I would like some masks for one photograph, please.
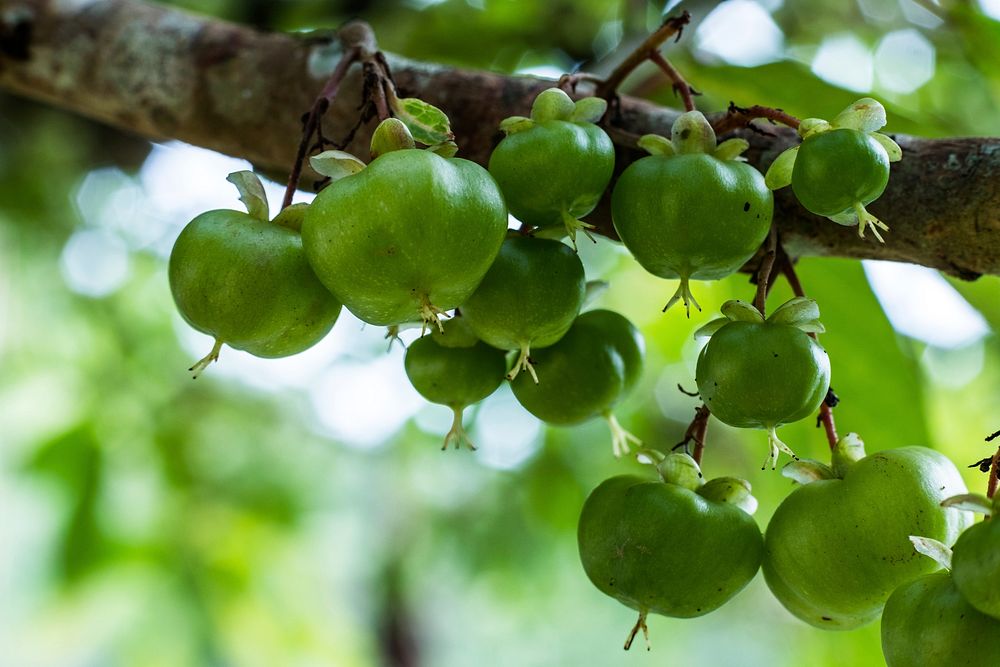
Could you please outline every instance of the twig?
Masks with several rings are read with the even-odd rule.
[[[835,448],[839,439],[831,406],[824,400],[820,407],[818,421],[823,424],[830,449]],[[778,246],[783,257],[782,272],[786,278],[795,296],[803,297],[805,294],[800,281],[795,271],[793,262],[781,248],[779,242]],[[815,333],[808,333],[815,340],[819,339]]]
[[[777,227],[772,224],[767,238],[765,242],[765,251],[756,274],[756,291],[753,304],[761,314],[765,316],[766,298],[770,290],[771,276],[777,253],[778,239]]]
[[[596,96],[609,100],[614,97],[619,86],[640,64],[650,58],[652,53],[656,52],[667,40],[676,35],[677,40],[682,35],[683,29],[690,21],[690,14],[685,10],[680,16],[667,18],[661,26],[647,37],[640,46],[631,53],[622,63],[618,65],[606,79],[597,85],[595,92]]]
[[[1000,430],[998,430],[985,438],[985,442],[990,442],[995,439],[999,437],[1000,437]]]
[[[731,101],[726,115],[713,122],[713,128],[718,136],[731,131],[745,127],[755,127],[749,124],[756,119],[763,118],[775,123],[780,123],[794,129],[798,128],[800,124],[799,119],[779,109],[756,105],[749,107],[738,107]]]
[[[686,111],[693,111],[696,107],[693,98],[694,91],[676,68],[658,51],[654,51],[649,54],[649,60],[658,66],[668,77],[672,83],[673,90],[681,96]]]
[[[693,440],[695,445],[692,457],[697,463],[701,463],[707,431],[708,423],[710,415],[710,410],[704,403],[695,409],[695,416],[686,430],[683,439],[671,449],[675,450],[684,447],[687,452],[687,445]]]
[[[989,474],[989,478],[987,488],[987,497],[992,499],[996,493],[998,486],[1000,483],[1000,467],[1000,447],[998,451],[994,454]]]

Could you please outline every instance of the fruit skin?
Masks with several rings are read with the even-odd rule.
[[[341,304],[323,287],[306,260],[300,235],[294,230],[232,210],[213,210],[199,215],[186,226],[177,239],[170,256],[168,274],[172,294],[181,315],[191,326],[237,349],[244,350],[256,356],[270,358],[292,355],[311,347],[328,333],[339,315]]]
[[[696,380],[701,397],[717,418],[729,425],[742,428],[770,428],[802,419],[814,413],[825,398],[830,384],[830,363],[827,353],[815,340],[796,327],[776,323],[735,321],[726,324],[713,334],[699,356],[696,373]]]
[[[564,215],[579,219],[591,212],[600,199],[612,176],[614,165],[614,146],[607,134],[594,123],[563,120],[536,121],[531,128],[506,136],[491,153],[488,169],[500,186],[512,214],[519,220],[531,226],[542,227],[564,224]]]
[[[881,632],[883,653],[888,667],[925,667],[938,665],[952,667],[992,667],[998,664],[1000,653],[1000,621],[979,612],[966,601],[954,584],[952,575],[947,572],[940,572],[922,577],[901,586],[890,595],[883,612]]]
[[[581,560],[589,578],[599,590],[641,613],[650,612],[681,618],[700,616],[716,609],[740,591],[755,575],[761,562],[762,540],[759,528],[751,516],[733,505],[711,501],[684,487],[631,475],[622,475],[606,480],[591,493],[584,504],[578,527],[578,542]]]
[[[918,534],[950,545],[970,520],[964,512],[939,506],[943,499],[966,491],[956,467],[942,454],[923,447],[906,447],[878,452],[839,467],[843,479],[818,480],[796,488],[777,508],[765,532],[764,577],[773,594],[793,615],[821,629],[846,630],[861,626],[876,619],[887,597],[898,586],[937,568],[936,563],[916,553],[907,537]]]
[[[463,318],[478,337],[490,345],[504,350],[521,349],[526,357],[529,349],[538,349],[555,343],[569,330],[583,303],[586,287],[584,267],[576,253],[562,242],[552,240],[521,237],[506,240],[493,264],[476,290],[461,307]]]
[[[439,332],[421,337],[409,345],[404,362],[406,373],[415,389],[428,401],[460,409],[483,400],[495,391],[503,380],[506,369],[506,360],[503,352],[473,338],[470,345],[461,331],[455,330],[461,325],[455,320],[450,320],[444,324],[443,335]],[[460,338],[460,344],[442,344],[443,339]]]
[[[498,253],[507,231],[506,209],[498,187],[486,170],[472,162],[455,158],[447,159],[425,150],[403,149],[384,153],[359,173],[334,181],[318,195],[306,213],[302,234],[307,257],[322,282],[353,314],[373,325],[392,325],[410,321],[431,320],[436,313],[459,306],[474,291]]]
[[[996,619],[1000,619],[1000,519],[994,513],[994,518],[972,526],[959,536],[953,547],[952,566],[952,575],[955,585],[969,603],[980,612]]]
[[[645,270],[659,277],[707,280],[720,279],[733,273],[752,257],[768,234],[773,214],[773,199],[760,172],[745,163],[721,160],[708,154],[690,153],[678,155],[651,155],[636,161],[626,169],[616,183],[611,201],[614,226],[622,241]]]
[[[563,338],[533,355],[539,380],[537,384],[523,373],[510,383],[513,393],[523,407],[543,421],[559,425],[575,424],[608,411],[634,384],[641,372],[643,342],[640,334],[628,320],[619,314],[609,310],[593,310],[580,315]]]
[[[853,210],[856,203],[867,204],[878,198],[886,188],[889,178],[889,157],[885,149],[867,133],[846,127],[812,135],[804,139],[798,151],[792,174],[792,189],[797,198],[807,210],[818,215],[832,216]]]

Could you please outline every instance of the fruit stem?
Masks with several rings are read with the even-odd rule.
[[[526,370],[531,376],[535,384],[540,384],[532,361],[530,358],[530,344],[524,344],[521,348],[518,358],[511,370],[506,376],[509,381],[513,381],[522,370]]]
[[[682,300],[685,307],[687,317],[690,319],[690,305],[693,304],[696,309],[700,312],[701,308],[690,292],[688,277],[684,276],[680,278],[680,283],[675,293],[661,311],[666,312],[672,306],[680,300]]]
[[[421,300],[421,317],[422,321],[421,336],[425,333],[428,326],[436,326],[440,333],[444,333],[442,321],[442,317],[445,311],[442,311],[431,303],[428,296],[424,295]]]
[[[639,438],[622,427],[614,414],[609,411],[605,411],[604,416],[608,423],[612,438],[612,451],[616,459],[632,452],[630,444],[640,447],[644,444]]]
[[[727,115],[716,121],[712,126],[718,135],[744,127],[748,127],[753,120],[763,118],[775,123],[779,123],[798,130],[800,123],[799,119],[779,109],[756,105],[744,108],[730,102]]]
[[[864,238],[866,229],[870,229],[881,244],[885,242],[878,229],[888,231],[889,227],[875,216],[868,212],[862,203],[856,202],[853,208],[858,218],[858,229],[859,237]]]
[[[636,68],[649,58],[651,53],[657,51],[669,39],[675,36],[679,39],[685,26],[690,22],[691,15],[685,10],[680,16],[667,18],[656,31],[652,33],[623,61],[612,72],[604,81],[596,86],[595,95],[609,101],[616,96],[618,87]]]
[[[770,289],[770,280],[777,253],[778,234],[776,225],[772,224],[770,231],[764,245],[765,253],[756,273],[756,291],[753,304],[762,316],[766,316],[766,299]]]
[[[991,499],[994,498],[1000,483],[1000,448],[994,455],[990,469],[987,490],[987,497]]]
[[[464,407],[453,407],[453,420],[451,428],[445,436],[442,447],[442,451],[446,450],[450,444],[454,443],[456,450],[460,449],[463,444],[473,451],[477,449],[465,430],[462,422]]]
[[[628,651],[639,631],[642,630],[646,643],[647,651],[651,650],[649,639],[648,629],[646,623],[647,611],[640,611],[639,616],[637,621],[631,630],[624,644],[624,650]]]
[[[188,369],[192,374],[192,379],[197,379],[201,372],[209,366],[213,362],[218,360],[221,349],[224,344],[222,340],[217,338],[214,343],[212,350]]]
[[[564,226],[569,237],[574,250],[578,250],[576,239],[576,235],[577,231],[582,231],[592,242],[597,243],[596,239],[590,231],[596,228],[593,224],[587,223],[582,221],[563,210],[561,215]]]
[[[709,418],[711,414],[710,410],[704,403],[695,409],[695,416],[687,428],[685,432],[683,440],[672,448],[674,451],[683,446],[686,454],[688,443],[693,440],[695,444],[694,450],[691,457],[700,465],[703,453]]]
[[[781,258],[782,272],[796,297],[805,297],[804,290],[795,270],[793,262],[784,250],[779,240],[777,244],[777,251]],[[817,426],[822,423],[825,431],[830,449],[836,448],[839,439],[833,415],[832,405],[824,400],[820,407],[817,422]],[[808,333],[814,340],[818,340],[817,333]]]
[[[787,454],[794,460],[798,461],[799,457],[776,435],[776,426],[772,426],[767,429],[768,435],[769,453],[762,466],[761,470],[765,470],[768,462],[772,463],[771,470],[776,469],[777,461],[779,456],[779,452],[783,452]]]
[[[659,67],[668,77],[671,81],[673,90],[680,95],[684,105],[685,111],[693,111],[697,109],[693,98],[694,91],[681,74],[657,49],[649,53],[648,59]]]

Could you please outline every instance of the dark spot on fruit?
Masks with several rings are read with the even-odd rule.
[[[613,587],[615,585],[615,581],[616,581],[614,577],[612,577],[609,581],[609,586]]]
[[[778,358],[779,355],[777,353],[773,353],[773,357],[776,358]]]
[[[820,618],[824,621],[830,621],[834,620],[830,617],[824,616]]]
[[[743,209],[746,213],[747,212],[750,210],[750,202],[745,202]]]
[[[720,586],[718,589],[717,587],[717,592],[722,592],[723,589]]]
[[[690,129],[683,129],[680,135],[681,139],[687,139],[690,135],[691,132]]]

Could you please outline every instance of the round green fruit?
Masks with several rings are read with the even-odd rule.
[[[580,228],[587,229],[593,227],[578,220],[590,213],[597,204],[610,181],[614,166],[614,146],[607,134],[591,120],[598,120],[607,106],[593,97],[587,105],[575,105],[561,89],[553,88],[542,92],[536,101],[531,119],[517,118],[500,125],[508,134],[494,150],[489,160],[489,170],[498,183],[512,214],[523,223],[535,227],[565,226],[566,231],[575,242],[575,231]]]
[[[885,190],[889,177],[889,157],[884,147],[867,133],[845,127],[814,134],[803,140],[798,152],[792,174],[792,188],[797,198],[808,211],[823,216],[830,216],[853,211],[856,205],[865,205],[877,199]]]
[[[952,566],[952,575],[955,585],[969,603],[980,612],[996,619],[1000,619],[1000,520],[994,510],[992,519],[972,526],[959,536],[953,547]]]
[[[622,241],[645,270],[661,278],[680,279],[681,285],[664,310],[680,299],[689,309],[689,302],[699,307],[689,292],[688,280],[715,280],[733,274],[754,255],[770,231],[773,209],[773,198],[760,173],[749,165],[736,160],[729,141],[716,148],[714,132],[700,113],[690,112],[681,116],[674,125],[672,142],[659,138],[647,141],[647,149],[660,152],[636,161],[625,170],[616,183],[611,201],[614,226]],[[702,140],[690,146],[696,136]]]
[[[508,378],[513,379],[523,369],[528,370],[537,383],[537,378],[529,357],[531,349],[538,349],[555,343],[568,331],[583,304],[586,288],[584,267],[576,253],[560,241],[516,236],[505,241],[496,259],[477,289],[461,307],[463,319],[480,339],[493,346],[504,350],[519,349],[520,355]]]
[[[915,552],[908,536],[919,534],[950,545],[969,521],[965,512],[940,506],[942,500],[966,490],[956,467],[942,454],[920,446],[885,450],[865,457],[863,443],[852,433],[841,440],[833,452],[833,468],[807,461],[790,463],[783,472],[804,484],[793,491],[777,508],[766,530],[763,570],[768,586],[781,603],[795,616],[821,629],[848,630],[875,621],[890,593],[898,586],[937,569],[937,564]]]
[[[428,401],[452,408],[454,415],[452,428],[445,437],[442,450],[453,442],[466,445],[471,449],[476,449],[462,427],[462,416],[464,408],[485,399],[499,387],[506,371],[506,360],[504,352],[485,344],[474,336],[462,318],[454,318],[444,323],[442,329],[419,338],[408,347],[405,358],[405,371],[412,385]]]
[[[198,372],[217,357],[222,344],[265,358],[282,357],[302,352],[316,343],[330,331],[339,314],[341,305],[319,281],[306,260],[300,235],[296,230],[267,220],[265,203],[264,219],[234,210],[213,210],[199,215],[185,227],[175,242],[170,256],[168,274],[171,291],[180,314],[194,328],[215,338],[216,344],[212,352],[191,369]]]
[[[557,343],[537,351],[533,356],[538,383],[523,374],[516,377],[511,384],[514,395],[523,407],[542,421],[557,425],[569,425],[579,423],[598,415],[606,416],[612,431],[612,444],[616,457],[628,451],[628,441],[637,442],[635,438],[620,427],[611,412],[612,407],[632,388],[641,371],[644,344],[638,330],[620,314],[606,310],[595,310],[581,314],[566,333]]]
[[[724,322],[714,332],[698,358],[696,380],[701,398],[719,420],[734,427],[768,430],[770,449],[768,460],[775,466],[778,449],[795,457],[774,432],[778,426],[800,420],[814,413],[826,397],[830,382],[830,363],[827,353],[807,332],[818,328],[818,309],[812,300],[798,298],[786,303],[765,321],[757,309],[742,301],[728,302],[723,308],[728,317],[742,318]]]
[[[698,471],[697,476],[653,481],[629,474],[607,479],[592,492],[584,504],[578,526],[579,553],[586,574],[599,590],[640,613],[636,629],[643,627],[646,614],[650,612],[672,617],[689,618],[709,613],[736,595],[755,575],[761,563],[763,542],[760,530],[752,517],[738,503],[749,498],[749,485],[742,480],[720,479],[705,484]],[[685,454],[669,455],[666,463],[676,463],[675,458],[685,457],[688,469],[697,471],[697,464]]]
[[[1000,653],[1000,621],[981,613],[969,604],[954,584],[952,575],[945,571],[921,577],[901,586],[893,592],[886,603],[882,616],[881,635],[883,654],[888,667],[925,667],[933,665],[961,667],[992,667],[998,664]]]
[[[355,316],[373,325],[391,325],[420,320],[437,323],[440,313],[458,306],[471,295],[494,260],[507,232],[507,214],[500,191],[486,169],[466,160],[442,157],[429,151],[405,148],[380,154],[367,168],[333,182],[318,195],[307,211],[302,232],[307,257],[320,280]]]

